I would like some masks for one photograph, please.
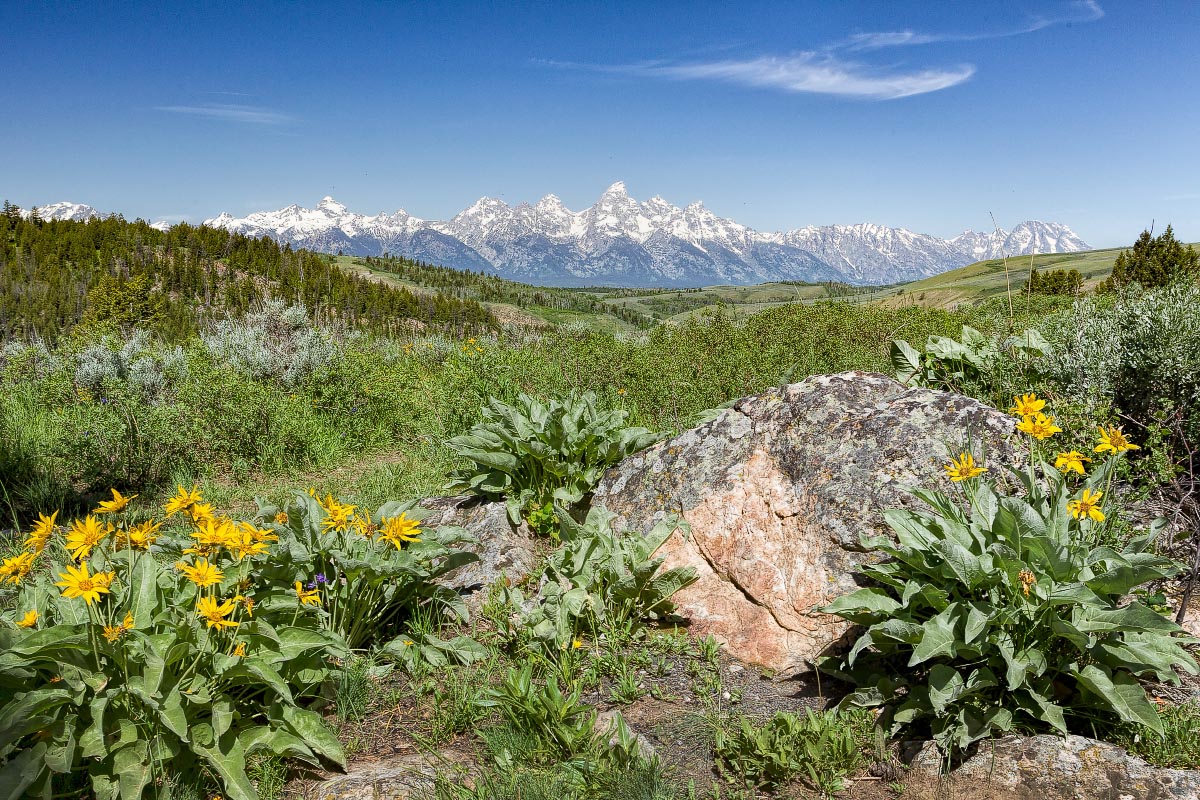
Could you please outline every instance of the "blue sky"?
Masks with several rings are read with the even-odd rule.
[[[1015,2],[712,3],[331,4],[209,3],[177,11],[172,3],[72,4],[7,2],[0,9],[0,46],[6,78],[0,86],[0,196],[24,206],[71,199],[131,217],[189,219],[314,203],[328,193],[364,214],[402,207],[426,219],[446,219],[484,194],[515,203],[553,192],[575,210],[590,205],[611,182],[622,179],[639,200],[658,194],[680,206],[700,198],[715,212],[763,230],[870,221],[941,235],[991,228],[989,211],[1004,228],[1029,218],[1066,222],[1095,247],[1129,243],[1144,226],[1172,223],[1183,239],[1200,240],[1200,3],[1184,0],[1156,2]]]

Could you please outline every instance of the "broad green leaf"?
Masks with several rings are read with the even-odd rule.
[[[1092,663],[1076,673],[1077,679],[1094,693],[1099,700],[1112,708],[1122,720],[1140,724],[1162,735],[1163,731],[1161,719],[1154,706],[1146,697],[1144,689],[1136,679],[1126,673],[1119,672],[1111,675]]]
[[[956,642],[954,615],[958,608],[951,606],[941,613],[922,624],[922,635],[907,665],[914,666],[934,658],[954,655]]]

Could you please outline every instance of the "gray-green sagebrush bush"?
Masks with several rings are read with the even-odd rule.
[[[1148,424],[1155,407],[1167,403],[1186,412],[1192,438],[1200,438],[1200,286],[1189,283],[1177,283],[1160,289],[1126,293],[1113,298],[1097,297],[1080,300],[1070,311],[1050,317],[1045,327],[1053,347],[1048,369],[1065,394],[1102,403],[1111,398],[1115,406],[1141,424]]]

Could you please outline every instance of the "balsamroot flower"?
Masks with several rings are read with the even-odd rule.
[[[217,599],[211,596],[206,596],[199,600],[196,608],[197,612],[205,621],[208,628],[236,627],[239,623],[225,618],[237,607],[231,599],[218,604]]]
[[[123,496],[114,488],[110,490],[114,498],[109,501],[101,501],[95,513],[112,513],[120,511],[126,508],[131,500],[136,498],[139,495],[132,495],[127,497]]]
[[[83,598],[88,605],[100,599],[101,594],[109,593],[111,585],[115,576],[113,572],[100,572],[90,576],[88,566],[85,562],[77,567],[66,565],[66,572],[58,574],[62,580],[54,584],[61,587],[63,596],[67,598]]]
[[[1141,449],[1127,440],[1120,426],[1115,426],[1108,428],[1100,426],[1099,431],[1100,443],[1093,450],[1098,453],[1109,452],[1116,454],[1129,450]]]
[[[1044,440],[1063,430],[1054,424],[1054,417],[1038,412],[1032,415],[1026,415],[1016,427],[1020,431],[1026,433],[1039,440]]]
[[[35,556],[32,551],[26,551],[6,559],[0,564],[0,582],[6,581],[17,584],[30,573]]]
[[[186,490],[180,485],[179,485],[175,496],[168,500],[164,507],[165,512],[167,516],[171,516],[176,513],[190,511],[193,506],[203,501],[202,495],[194,484],[191,490]]]
[[[123,531],[118,531],[115,536],[119,548],[128,547],[133,550],[146,551],[157,539],[157,531],[161,528],[163,523],[156,523],[151,519]]]
[[[380,538],[392,543],[397,550],[402,549],[404,543],[420,541],[420,530],[418,521],[408,518],[404,512],[398,516],[384,520]]]
[[[16,624],[19,628],[29,628],[34,626],[39,616],[38,611],[36,609],[28,611]]]
[[[1045,400],[1040,399],[1033,393],[1023,395],[1014,397],[1014,406],[1008,410],[1011,413],[1020,417],[1031,416],[1043,410],[1046,404]]]
[[[1074,471],[1081,475],[1085,474],[1084,464],[1092,460],[1084,456],[1079,452],[1074,450],[1069,452],[1060,452],[1057,456],[1054,464],[1055,468],[1067,472]]]
[[[59,512],[55,511],[48,518],[43,514],[39,514],[39,519],[24,542],[24,546],[36,554],[40,553],[48,542],[54,530],[56,518]]]
[[[987,468],[976,465],[972,453],[961,453],[957,459],[953,459],[943,467],[951,481],[956,482],[976,477],[986,472]]]
[[[1089,518],[1097,523],[1105,521],[1105,516],[1099,508],[1101,499],[1104,493],[1099,491],[1093,493],[1090,489],[1085,488],[1080,499],[1068,501],[1068,509],[1075,519]]]
[[[90,555],[92,549],[106,536],[110,529],[102,526],[99,520],[93,515],[89,515],[82,521],[74,519],[66,538],[66,547],[71,553],[73,559],[78,561]]]
[[[193,566],[180,561],[176,566],[186,578],[201,588],[221,583],[224,576],[222,572],[213,565],[205,558],[199,558]]]
[[[296,581],[294,588],[299,602],[303,605],[309,604],[316,605],[320,604],[319,590],[315,589],[306,591],[300,581]]]

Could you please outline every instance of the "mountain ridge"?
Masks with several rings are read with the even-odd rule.
[[[642,203],[631,197],[621,180],[604,190],[595,204],[580,211],[570,211],[555,194],[513,205],[485,195],[448,220],[425,220],[402,209],[370,215],[356,214],[329,196],[310,209],[295,205],[272,212],[255,212],[239,219],[226,212],[203,223],[250,235],[265,236],[297,246],[356,255],[394,254],[460,268],[486,271],[517,280],[558,285],[698,286],[720,283],[748,284],[778,280],[837,281],[861,285],[891,283],[927,277],[986,258],[1044,253],[1077,252],[1091,248],[1064,224],[1024,221],[1010,231],[966,232],[949,240],[872,223],[804,227],[782,232],[762,232],[713,213],[699,200],[681,208],[656,195]]]
[[[329,195],[311,209],[295,204],[277,210],[252,213],[240,218],[226,212],[203,221],[205,225],[322,252],[355,255],[398,255],[451,267],[486,272],[519,281],[564,286],[696,287],[720,283],[751,284],[775,281],[835,281],[858,285],[879,285],[922,279],[984,259],[1040,253],[1066,253],[1092,249],[1065,224],[1026,220],[1009,231],[965,232],[949,239],[873,223],[800,227],[789,231],[763,232],[713,213],[698,200],[681,209],[657,195],[641,203],[630,196],[623,181],[606,188],[593,206],[572,212],[555,194],[514,205],[484,196],[448,220],[425,220],[402,209],[370,215],[353,212]],[[58,203],[37,209],[45,219],[85,219],[100,212],[80,204]]]

